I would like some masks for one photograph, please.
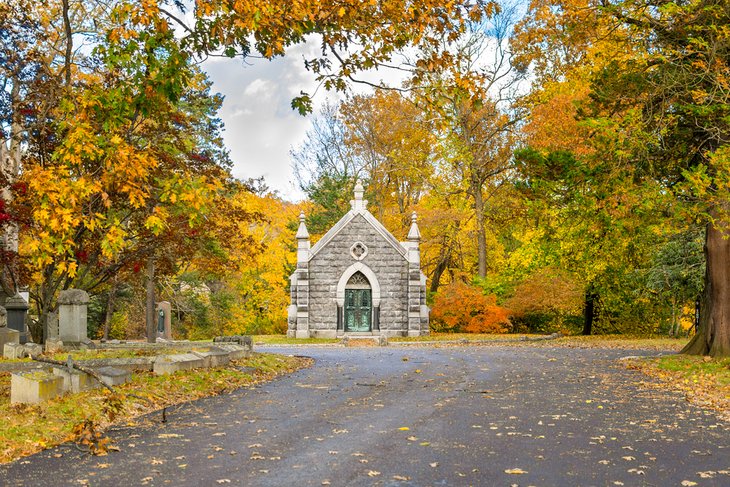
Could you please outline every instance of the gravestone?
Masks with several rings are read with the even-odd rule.
[[[62,391],[64,392],[77,393],[85,390],[92,389],[99,386],[98,385],[95,380],[89,375],[73,367],[73,359],[69,354],[66,367],[53,367],[53,374],[62,378]]]
[[[102,383],[111,387],[123,384],[131,380],[131,372],[126,370],[110,366],[95,369],[100,378]]]
[[[89,300],[89,296],[85,291],[78,289],[68,289],[61,292],[59,298],[59,339],[65,343],[80,343],[88,341],[87,330],[87,307]]]
[[[19,331],[19,343],[23,344],[27,342],[28,338],[26,328],[26,316],[29,306],[23,297],[17,294],[15,296],[7,298],[4,305],[7,312],[7,323],[9,328]]]
[[[19,337],[20,335],[18,331],[7,327],[7,313],[4,307],[0,307],[0,350],[4,350],[5,343],[11,343],[15,344],[19,343]]]
[[[62,390],[63,379],[60,377],[46,371],[32,371],[28,372],[23,372],[13,373],[11,377],[11,404],[22,403],[26,403],[37,404],[48,400],[61,394]]]
[[[156,337],[166,340],[172,340],[171,327],[171,304],[167,301],[163,301],[158,303],[157,302],[156,312],[157,320],[156,324],[157,326]]]
[[[59,317],[57,312],[49,312],[46,317],[46,329],[45,334],[46,340],[54,340],[54,341],[59,339]]]

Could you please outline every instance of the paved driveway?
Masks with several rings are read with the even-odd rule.
[[[730,485],[730,426],[719,421],[713,414],[687,404],[680,395],[638,384],[649,380],[638,372],[626,370],[616,359],[636,351],[516,347],[386,348],[271,348],[267,350],[315,357],[316,366],[257,388],[197,401],[168,412],[168,423],[159,423],[159,415],[151,415],[145,424],[111,433],[121,450],[104,457],[91,457],[65,445],[0,468],[0,485],[82,485],[299,486],[320,485],[510,486]]]

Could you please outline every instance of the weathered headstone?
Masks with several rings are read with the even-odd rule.
[[[35,404],[43,402],[61,394],[63,379],[49,372],[48,371],[37,371],[13,373],[11,379],[11,404],[20,403],[31,403]]]
[[[19,343],[19,337],[20,335],[18,331],[7,327],[7,313],[4,307],[0,307],[0,350],[4,350],[4,345],[7,343]]]
[[[3,357],[7,359],[21,359],[25,357],[27,352],[26,351],[25,346],[20,344],[16,342],[15,343],[11,342],[12,343],[6,343],[3,348]]]
[[[131,380],[131,372],[115,367],[107,366],[96,369],[96,371],[103,383],[111,387],[122,384],[130,380]]]
[[[228,352],[230,360],[237,360],[250,357],[251,353],[250,349],[237,343],[217,343],[216,347],[225,351]]]
[[[53,374],[62,378],[62,389],[64,392],[77,393],[82,391],[99,387],[99,384],[89,375],[77,369],[73,368],[73,361],[71,356],[69,355],[66,367],[53,367]]]
[[[208,350],[200,351],[193,351],[194,354],[204,359],[204,367],[217,367],[225,365],[229,363],[230,359],[230,352],[217,347],[213,347]]]
[[[26,316],[29,305],[20,295],[16,294],[15,296],[7,298],[4,305],[7,313],[7,327],[19,331],[19,343],[24,344],[28,340],[26,328]]]
[[[80,343],[88,341],[87,330],[87,307],[89,300],[89,296],[85,291],[78,289],[68,289],[61,292],[59,298],[59,338],[65,343]]]
[[[204,359],[192,353],[184,353],[186,354],[167,355],[159,356],[154,363],[153,370],[156,375],[161,375],[170,374],[180,370],[188,370],[190,369],[204,367]]]
[[[167,301],[162,301],[157,304],[156,308],[157,326],[157,330],[156,337],[166,340],[172,340],[171,325],[171,304]]]
[[[42,354],[43,352],[43,346],[39,344],[29,342],[24,345],[24,346],[26,353],[26,355],[36,357]]]
[[[46,325],[45,336],[46,340],[59,340],[59,317],[57,312],[49,312],[46,316]]]

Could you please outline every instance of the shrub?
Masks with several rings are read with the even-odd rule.
[[[480,288],[458,281],[441,289],[435,297],[431,312],[431,327],[435,331],[478,333],[503,333],[511,330],[511,324],[508,317],[509,311],[505,308],[498,306],[494,295],[484,295]]]

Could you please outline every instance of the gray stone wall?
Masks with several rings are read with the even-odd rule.
[[[408,300],[409,266],[405,257],[392,247],[361,215],[358,215],[309,261],[309,330],[315,332],[319,330],[334,332],[336,328],[337,311],[336,292],[338,282],[344,271],[357,261],[350,253],[351,246],[358,240],[368,246],[368,252],[362,262],[374,272],[380,285],[381,294],[380,311],[380,330],[388,335],[405,333],[408,329]]]

